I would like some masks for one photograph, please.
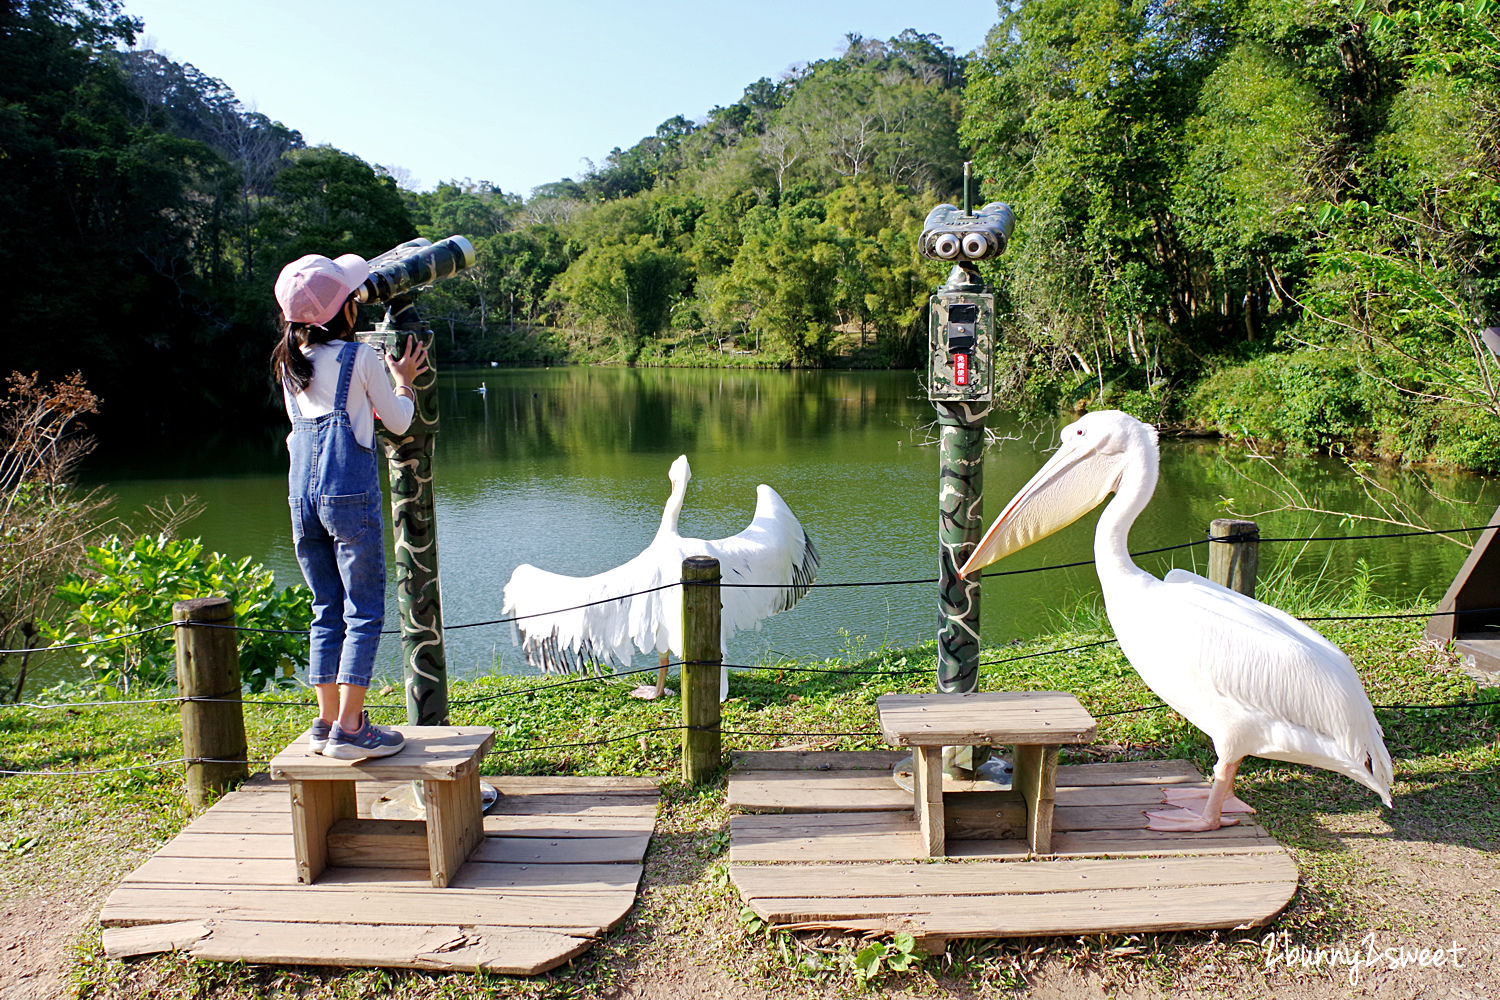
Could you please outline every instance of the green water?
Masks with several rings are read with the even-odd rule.
[[[449,668],[457,676],[492,670],[529,673],[506,625],[459,629],[451,627],[501,617],[501,589],[522,561],[574,576],[597,573],[623,562],[647,546],[659,523],[671,460],[686,453],[694,471],[679,530],[685,535],[714,539],[747,526],[761,481],[774,486],[799,516],[824,556],[819,582],[874,582],[937,577],[937,447],[927,442],[934,414],[911,372],[754,372],[555,368],[445,372],[440,377],[441,423],[435,458],[437,516]],[[114,493],[123,514],[183,493],[198,497],[207,509],[189,528],[212,549],[261,560],[285,583],[300,582],[289,539],[285,501],[285,452],[280,436],[246,435],[225,448],[195,449],[168,457],[96,462],[88,473]],[[730,641],[731,662],[750,663],[781,656],[808,658],[930,642],[936,634],[936,585],[911,585],[816,589],[797,607]],[[1281,504],[1245,476],[1271,482],[1276,474],[1244,451],[1205,441],[1164,440],[1161,484],[1130,536],[1136,551],[1198,539],[1232,496],[1246,513]],[[1262,545],[1262,569],[1300,550],[1297,572],[1339,582],[1352,576],[1362,556],[1374,572],[1376,593],[1405,600],[1442,595],[1465,550],[1432,537],[1328,545]],[[986,580],[982,631],[995,644],[1050,630],[1066,610],[1098,590],[1091,566]],[[1431,484],[1415,473],[1382,470],[1376,498],[1402,500],[1436,527],[1485,524],[1500,495],[1491,481],[1456,475]],[[987,453],[984,479],[991,518],[1044,461],[1059,425],[1025,425],[997,414],[988,422],[1000,438]],[[1377,513],[1377,504],[1335,460],[1291,460],[1280,463],[1301,491],[1329,509]],[[1092,516],[993,568],[1014,569],[1091,559]],[[1283,511],[1258,516],[1264,536],[1361,534],[1396,529],[1340,524],[1336,517]],[[1140,559],[1158,574],[1175,565],[1203,570],[1207,556],[1202,546]],[[396,676],[398,642],[389,636],[382,647],[380,674]],[[1445,507],[1427,487],[1461,503]],[[398,621],[392,592],[386,627]]]

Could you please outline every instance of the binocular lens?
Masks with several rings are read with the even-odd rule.
[[[972,259],[982,258],[989,251],[989,243],[985,235],[977,232],[965,234],[962,241],[962,249],[965,256]]]
[[[959,239],[951,233],[943,233],[933,241],[932,250],[935,255],[942,259],[953,259],[959,254],[961,247]]]

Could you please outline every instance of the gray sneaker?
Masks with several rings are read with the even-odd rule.
[[[404,744],[404,737],[393,729],[377,726],[369,721],[367,712],[362,712],[360,728],[352,732],[345,732],[337,721],[333,725],[323,755],[344,760],[356,760],[389,756],[399,752]]]
[[[308,746],[312,753],[322,754],[327,746],[332,724],[319,717],[314,720],[306,734]]]

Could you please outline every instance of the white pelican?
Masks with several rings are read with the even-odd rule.
[[[1116,493],[1097,523],[1094,546],[1095,560],[1109,620],[1128,660],[1156,695],[1212,738],[1217,757],[1212,788],[1166,793],[1167,804],[1183,808],[1148,814],[1151,830],[1206,831],[1236,822],[1220,813],[1252,810],[1231,796],[1237,768],[1244,757],[1254,756],[1315,766],[1345,775],[1375,791],[1389,808],[1392,764],[1367,696],[1348,657],[1315,631],[1285,613],[1187,571],[1175,568],[1161,581],[1138,568],[1128,556],[1127,531],[1151,497],[1159,477],[1156,429],[1120,411],[1092,412],[1061,431],[1061,447],[1003,510],[959,572],[965,576],[1070,524]]]
[[[631,692],[640,697],[661,697],[670,652],[683,650],[681,588],[653,589],[681,581],[682,560],[691,555],[709,555],[719,560],[722,583],[777,584],[771,587],[722,587],[721,643],[740,630],[758,627],[761,620],[795,605],[815,578],[820,559],[813,543],[781,496],[768,485],[757,486],[757,505],[751,525],[732,537],[710,540],[680,537],[677,527],[691,473],[686,455],[678,457],[668,471],[672,487],[656,535],[646,549],[623,565],[591,577],[572,577],[549,572],[528,564],[519,565],[504,588],[503,615],[526,616],[516,622],[527,661],[543,670],[563,672],[585,668],[588,661],[628,664],[632,646],[642,652],[657,651],[661,665],[654,691],[649,684]],[[721,670],[720,699],[728,697],[727,670]],[[617,601],[602,600],[627,593],[636,595]]]

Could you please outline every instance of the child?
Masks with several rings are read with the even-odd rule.
[[[377,411],[385,427],[398,435],[409,427],[416,403],[412,380],[427,370],[425,347],[415,342],[400,361],[385,358],[394,389],[372,348],[353,340],[358,305],[353,293],[369,275],[368,263],[356,254],[345,254],[335,260],[312,254],[286,265],[274,284],[284,324],[283,334],[270,361],[291,421],[289,493],[293,540],[298,562],[313,593],[308,678],[316,691],[319,714],[307,734],[311,751],[346,760],[388,756],[401,750],[404,740],[398,732],[372,724],[363,708],[383,623],[385,582],[384,537],[374,441],[374,416]]]

